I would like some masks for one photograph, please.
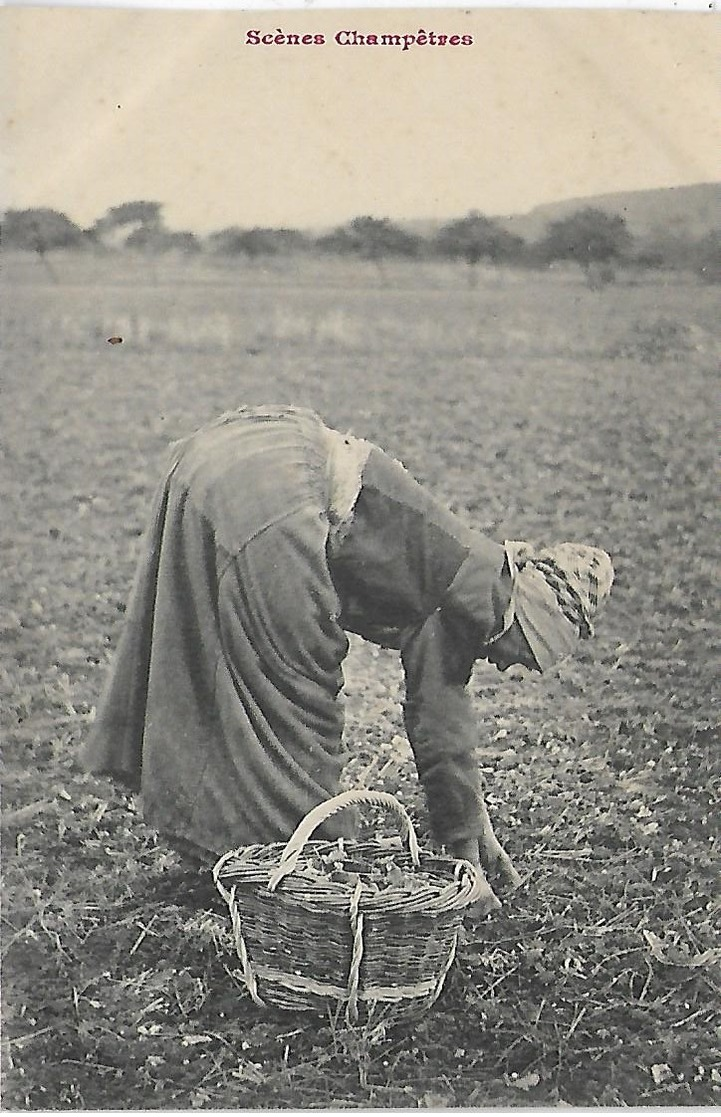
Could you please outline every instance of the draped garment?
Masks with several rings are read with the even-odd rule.
[[[400,651],[406,678],[405,722],[437,836],[445,843],[475,833],[482,796],[474,751],[476,741],[473,713],[465,687],[480,646],[501,621],[510,593],[502,547],[467,528],[382,450],[369,446],[347,522],[336,524],[330,483],[328,430],[318,416],[303,408],[246,408],[227,414],[175,446],[155,499],[126,612],[125,625],[83,758],[86,769],[112,774],[141,792],[146,821],[174,841],[213,854],[244,844],[285,840],[308,810],[336,792],[347,754],[343,747],[342,664],[348,650],[347,630]],[[352,832],[353,818],[340,813],[325,824],[326,838]]]

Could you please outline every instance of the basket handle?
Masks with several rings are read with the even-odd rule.
[[[269,891],[274,891],[282,880],[294,870],[305,845],[314,832],[324,821],[345,808],[361,804],[373,804],[386,807],[395,812],[402,823],[413,865],[419,869],[420,861],[418,841],[410,816],[400,802],[391,794],[378,791],[357,790],[342,793],[320,804],[311,810],[298,825],[288,841],[277,865],[271,874],[268,885]]]

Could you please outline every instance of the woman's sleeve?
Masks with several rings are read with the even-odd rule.
[[[425,793],[434,836],[440,844],[451,846],[460,841],[478,836],[482,826],[483,796],[481,779],[475,755],[477,740],[477,726],[470,696],[466,689],[472,671],[476,650],[472,632],[454,616],[438,609],[402,643],[401,654],[406,680],[404,711],[405,726]]]
[[[489,636],[497,631],[510,595],[510,577],[504,573],[505,551],[501,545],[467,528],[455,515],[440,505],[399,465],[375,447],[369,454],[352,520],[340,544],[329,555],[329,568],[339,595],[342,627],[382,644],[399,648],[406,677],[405,724],[427,800],[434,833],[440,843],[449,845],[481,833],[484,804],[475,754],[477,732],[471,700],[465,689],[475,660]]]

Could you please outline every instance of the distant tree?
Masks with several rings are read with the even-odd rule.
[[[239,250],[251,260],[264,256],[271,256],[278,253],[278,245],[272,230],[259,227],[254,227],[242,233],[239,239]]]
[[[210,234],[205,243],[211,252],[221,255],[244,255],[251,260],[264,256],[268,256],[295,251],[306,247],[306,238],[297,230],[282,228],[277,229],[256,227],[247,230],[235,225]]]
[[[659,269],[663,268],[666,263],[663,252],[650,246],[641,245],[626,258],[629,264],[638,269],[649,270]]]
[[[298,229],[281,227],[267,231],[272,234],[272,238],[279,254],[289,254],[295,252],[308,250],[309,244],[308,237]]]
[[[231,255],[239,253],[241,250],[239,246],[241,238],[243,234],[243,230],[238,227],[233,226],[214,231],[206,236],[205,241],[205,246],[208,251],[221,255]]]
[[[522,238],[505,230],[498,222],[488,218],[477,211],[471,210],[466,216],[443,225],[437,232],[434,243],[435,251],[450,258],[463,259],[471,267],[485,259],[495,263],[514,257],[523,246],[524,242]]]
[[[356,251],[357,243],[355,239],[347,228],[343,227],[338,227],[329,233],[323,234],[316,238],[315,243],[316,247],[325,252],[341,255],[352,254]]]
[[[89,235],[97,242],[106,246],[124,246],[132,235],[142,230],[144,234],[160,232],[163,228],[162,207],[160,203],[142,200],[124,203],[110,208],[89,230]]]
[[[407,231],[385,218],[378,219],[371,216],[359,216],[352,220],[348,229],[356,253],[365,259],[378,260],[391,256],[412,257],[417,255],[420,245],[419,237]]]
[[[80,248],[86,243],[86,238],[81,228],[70,220],[65,214],[48,208],[38,208],[23,210],[7,210],[2,223],[2,237],[4,245],[8,248],[16,248],[36,252],[42,257],[47,251],[57,248]]]
[[[180,251],[185,254],[190,255],[201,252],[201,245],[200,240],[196,234],[191,231],[182,230],[184,231],[175,231],[167,234],[167,242],[170,250]]]
[[[127,202],[110,208],[97,224],[103,224],[108,227],[120,227],[128,225],[138,225],[157,228],[162,226],[162,203],[141,200],[139,201]]]
[[[472,210],[465,217],[451,221],[441,227],[436,234],[432,246],[436,254],[447,258],[463,260],[472,270],[469,274],[471,284],[475,284],[476,278],[475,270],[483,259],[495,265],[505,261],[518,261],[526,244],[522,238],[506,230],[497,222],[488,218],[476,210]]]
[[[127,237],[125,241],[125,247],[147,252],[160,254],[174,251],[189,255],[194,254],[200,251],[200,244],[195,234],[189,231],[170,231],[165,229],[141,226],[134,229]]]
[[[549,262],[555,260],[572,260],[581,267],[592,285],[612,281],[615,275],[612,264],[626,256],[632,246],[632,239],[624,218],[595,207],[585,207],[568,216],[551,222],[540,244],[541,255]]]
[[[634,242],[633,257],[659,259],[659,266],[675,270],[694,269],[696,244],[693,237],[685,230],[680,230],[671,224],[661,225],[657,223]]]
[[[355,255],[361,258],[374,261],[378,263],[389,257],[413,257],[418,254],[421,244],[420,238],[392,222],[387,218],[375,218],[371,216],[358,216],[346,225],[337,228],[331,233],[319,238],[316,243],[322,250],[344,254]]]

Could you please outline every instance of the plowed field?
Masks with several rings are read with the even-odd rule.
[[[547,275],[488,271],[470,288],[461,269],[409,264],[377,267],[307,261],[272,267],[59,256],[47,268],[32,258],[5,260],[2,515],[2,698],[4,727],[3,964],[5,1107],[38,1109],[452,1107],[500,1105],[709,1105],[719,1101],[717,882],[718,737],[718,373],[721,342],[714,289],[674,276],[590,290],[574,270]],[[224,905],[142,821],[140,804],[107,781],[83,776],[75,765],[118,634],[149,502],[166,445],[231,406],[259,402],[294,402],[318,409],[329,423],[379,442],[463,516],[498,539],[581,540],[608,548],[616,566],[616,586],[594,642],[543,680],[478,664],[472,682],[491,816],[525,880],[498,918],[465,930],[456,965],[434,1010],[417,1022],[353,1032],[328,1018],[265,1015],[237,989],[223,945]],[[400,715],[401,681],[397,656],[357,642],[347,663],[347,786],[367,785],[398,793],[426,833],[425,813]],[[392,831],[392,821],[372,815],[367,828]]]

